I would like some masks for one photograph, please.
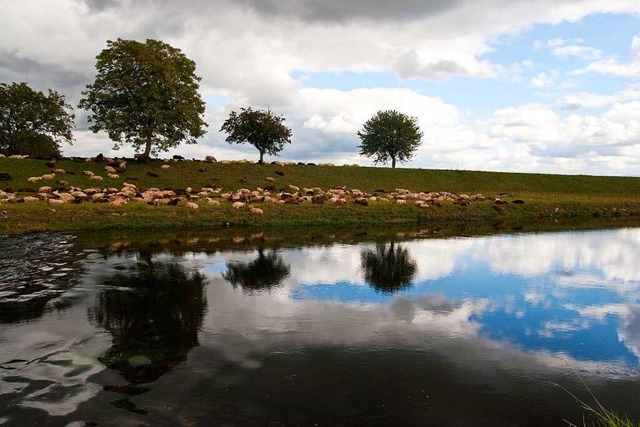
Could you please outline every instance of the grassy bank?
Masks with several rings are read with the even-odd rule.
[[[279,191],[291,185],[303,188],[319,187],[325,190],[334,187],[356,188],[371,195],[383,195],[397,188],[404,188],[416,192],[444,191],[459,194],[484,194],[488,200],[466,204],[448,203],[441,207],[418,208],[409,203],[405,205],[377,202],[363,206],[350,202],[344,205],[322,204],[261,204],[264,215],[251,215],[246,209],[232,209],[231,203],[223,201],[220,206],[209,206],[196,199],[201,208],[193,211],[180,206],[150,206],[143,203],[132,203],[115,208],[105,203],[90,203],[53,205],[40,201],[28,203],[0,202],[0,233],[17,233],[37,231],[100,229],[120,229],[213,228],[228,225],[282,226],[307,225],[398,224],[443,221],[466,221],[513,222],[546,219],[640,216],[640,178],[579,176],[462,171],[376,168],[339,166],[227,164],[192,161],[171,162],[169,169],[161,169],[162,162],[139,164],[129,161],[125,171],[118,173],[119,178],[108,178],[104,168],[107,163],[64,160],[52,167],[43,160],[0,159],[0,171],[10,175],[12,180],[0,181],[0,190],[14,194],[17,198],[32,195],[43,185],[59,188],[121,187],[124,182],[132,183],[142,189],[150,188],[173,189],[182,195],[186,188],[218,187],[225,191],[262,188],[272,185]],[[28,178],[50,173],[53,169],[63,169],[68,173],[58,174],[51,180],[28,182]],[[104,177],[103,181],[93,181],[82,172],[89,171]],[[505,203],[497,206],[492,199],[499,194]],[[524,202],[515,205],[515,199]],[[62,179],[69,185],[59,184]]]

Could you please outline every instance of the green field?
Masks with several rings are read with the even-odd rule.
[[[101,203],[53,205],[44,202],[18,203],[0,202],[0,233],[17,233],[35,231],[99,229],[153,229],[173,227],[212,228],[227,225],[277,226],[423,223],[437,221],[525,221],[547,219],[640,216],[640,178],[584,176],[418,169],[340,166],[228,164],[189,161],[169,162],[170,169],[159,168],[165,163],[158,161],[142,164],[128,161],[126,170],[116,179],[108,179],[104,167],[108,163],[65,160],[57,162],[55,167],[74,174],[56,175],[53,180],[30,183],[27,178],[52,172],[45,160],[0,159],[0,172],[11,174],[11,180],[0,182],[0,190],[22,197],[44,185],[56,188],[69,188],[57,183],[62,179],[74,187],[121,187],[124,182],[133,183],[141,189],[152,188],[182,190],[187,188],[218,187],[227,192],[245,188],[252,190],[270,185],[281,191],[291,185],[303,188],[319,187],[325,190],[335,187],[360,190],[373,195],[383,195],[400,187],[415,192],[444,191],[459,194],[483,194],[488,200],[464,205],[449,203],[442,207],[419,208],[410,204],[403,206],[392,203],[373,202],[364,207],[351,202],[341,206],[326,204],[305,204],[293,205],[259,204],[265,215],[256,216],[243,209],[232,209],[231,203],[223,201],[220,207],[209,206],[197,201],[201,208],[191,212],[183,206],[151,206],[141,203],[133,203],[117,208]],[[103,176],[105,181],[94,182],[81,173],[88,170]],[[492,200],[499,193],[506,204],[497,207]],[[524,204],[513,204],[513,200],[522,200]],[[152,178],[148,173],[159,175]]]

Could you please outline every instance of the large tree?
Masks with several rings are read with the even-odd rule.
[[[229,118],[225,121],[220,130],[228,134],[226,141],[231,144],[236,143],[241,144],[248,143],[257,148],[260,154],[259,163],[263,163],[263,158],[265,153],[277,156],[279,152],[283,150],[284,144],[291,142],[291,130],[284,125],[285,118],[274,114],[269,110],[253,110],[250,108],[241,108],[239,114],[235,111],[231,112]]]
[[[137,152],[144,146],[144,157],[168,150],[184,141],[188,144],[193,144],[206,133],[204,118],[205,104],[198,91],[201,78],[195,74],[195,63],[184,55],[181,50],[157,40],[149,39],[144,43],[132,40],[117,39],[116,41],[107,41],[107,47],[97,57],[95,82],[87,86],[79,106],[92,112],[89,116],[90,128],[94,133],[104,129],[115,143],[114,150],[131,143]]]
[[[71,144],[73,140],[72,131],[74,124],[74,115],[71,111],[71,106],[65,103],[64,96],[55,91],[49,89],[47,95],[40,91],[36,92],[25,83],[15,83],[10,84],[0,83],[0,152],[7,154],[26,154],[34,156],[51,156],[60,155],[60,142],[65,141]]]
[[[418,126],[416,117],[411,117],[394,110],[379,111],[365,123],[363,129],[357,133],[362,142],[360,154],[369,157],[375,156],[374,163],[387,163],[390,159],[394,169],[397,161],[403,163],[411,159],[420,145],[423,134]]]

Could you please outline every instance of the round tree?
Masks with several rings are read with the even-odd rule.
[[[72,131],[74,124],[74,114],[70,112],[71,106],[65,103],[64,96],[50,89],[47,96],[41,91],[36,92],[25,83],[14,83],[10,84],[0,83],[0,152],[7,154],[26,154],[34,156],[55,156],[60,155],[60,147],[62,140],[71,144],[73,140]]]
[[[236,143],[241,144],[248,143],[257,148],[260,154],[259,163],[263,163],[264,153],[277,156],[279,152],[283,150],[285,143],[290,143],[292,134],[290,129],[283,124],[285,118],[274,114],[269,110],[253,110],[250,108],[242,108],[240,113],[232,111],[229,116],[220,129],[228,134],[226,141],[231,144]]]
[[[357,133],[362,142],[360,154],[369,157],[374,157],[374,163],[386,163],[391,160],[392,168],[395,168],[397,160],[402,163],[411,159],[420,145],[423,134],[418,126],[416,117],[411,117],[393,110],[379,111],[365,123],[363,129]]]
[[[184,55],[180,50],[161,41],[149,39],[144,43],[132,40],[119,39],[115,41],[107,41],[107,47],[97,56],[95,81],[83,92],[84,97],[79,104],[80,108],[92,111],[88,118],[94,133],[104,129],[115,143],[114,150],[130,143],[137,152],[144,148],[144,157],[178,146],[182,142],[193,144],[206,133],[204,118],[205,104],[198,91],[201,78],[195,75],[195,63]]]

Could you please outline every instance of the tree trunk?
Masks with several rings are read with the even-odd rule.
[[[263,164],[263,159],[264,153],[263,151],[259,151],[260,153],[260,158],[258,164]]]
[[[392,168],[395,168],[396,166],[396,158],[394,157],[392,157]]]
[[[152,145],[152,140],[150,139],[146,141],[146,144],[144,153],[144,157],[148,159],[149,158]]]

